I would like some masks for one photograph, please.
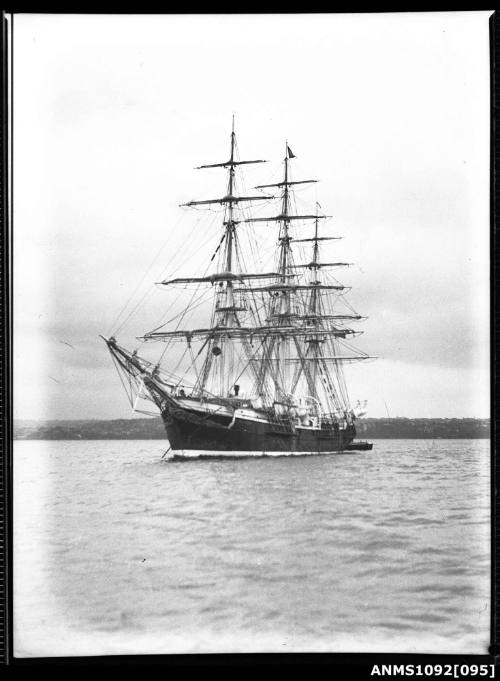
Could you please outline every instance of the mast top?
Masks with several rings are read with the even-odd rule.
[[[210,164],[204,164],[200,166],[195,167],[195,169],[202,169],[220,167],[226,168],[230,166],[231,170],[234,166],[247,164],[262,163],[269,161],[262,159],[243,161],[238,161],[234,160],[235,134],[235,117],[233,113],[232,118],[231,143],[231,148],[230,159],[227,161],[218,163]]]

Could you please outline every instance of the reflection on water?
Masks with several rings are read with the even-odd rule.
[[[166,447],[162,441],[15,442],[15,648],[17,655],[267,651],[373,651],[486,653],[489,635],[489,442],[478,440],[375,440],[373,452],[326,456],[175,462],[160,459]]]

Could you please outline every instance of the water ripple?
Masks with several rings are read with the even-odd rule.
[[[409,650],[474,653],[483,652],[488,639],[490,562],[489,493],[489,442],[478,441],[407,441],[376,441],[373,452],[356,456],[278,457],[231,460],[205,459],[179,462],[160,460],[164,448],[152,442],[16,442],[16,547],[16,562],[23,568],[15,596],[24,639],[18,644],[25,650],[30,648],[30,636],[52,651],[59,641],[76,641],[89,636],[97,650],[147,652],[269,650]]]

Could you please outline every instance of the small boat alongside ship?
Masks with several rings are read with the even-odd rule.
[[[372,443],[356,441],[355,420],[364,414],[365,404],[350,405],[343,365],[370,358],[350,343],[351,338],[361,333],[352,326],[363,319],[346,300],[347,289],[332,274],[351,264],[321,257],[325,246],[341,237],[322,233],[320,226],[329,217],[321,212],[318,203],[312,210],[297,212],[294,191],[318,180],[291,177],[294,154],[286,142],[282,177],[275,182],[257,185],[251,195],[240,194],[242,165],[267,163],[263,160],[239,160],[233,122],[228,160],[204,165],[198,168],[226,170],[226,185],[221,197],[189,201],[182,206],[189,209],[217,208],[220,212],[219,240],[206,250],[210,268],[203,274],[164,279],[159,285],[167,290],[180,288],[193,292],[188,304],[177,316],[175,326],[160,326],[139,337],[140,344],[160,344],[162,357],[154,362],[120,344],[114,335],[104,339],[133,405],[141,398],[153,403],[160,412],[174,458],[294,454],[303,455],[372,450]],[[271,263],[266,265],[253,226],[275,229],[275,245]],[[191,314],[207,299],[207,286],[212,295],[207,321],[196,324],[202,313]],[[175,348],[180,344],[188,361],[188,369],[179,373]],[[258,212],[261,205],[270,210],[268,215]],[[188,318],[195,320],[189,327],[181,324]]]

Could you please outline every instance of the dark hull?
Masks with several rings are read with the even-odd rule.
[[[332,428],[324,428],[315,430],[286,427],[281,424],[265,423],[256,421],[236,419],[231,426],[231,420],[227,416],[209,415],[168,405],[161,411],[172,451],[187,450],[223,453],[256,452],[264,453],[271,452],[302,453],[322,453],[346,451],[356,435],[355,427],[351,425],[344,429]]]

